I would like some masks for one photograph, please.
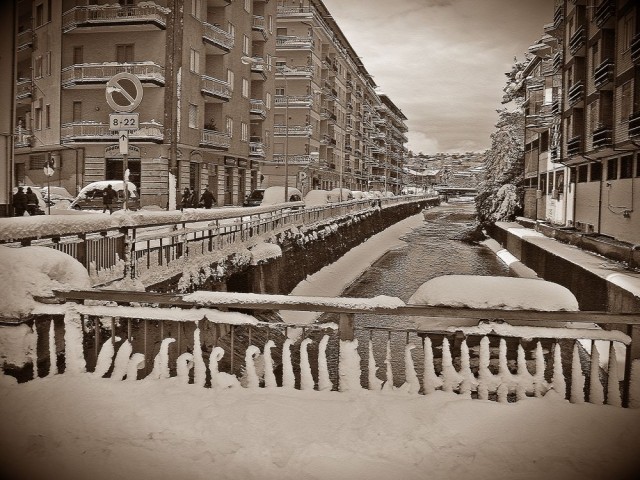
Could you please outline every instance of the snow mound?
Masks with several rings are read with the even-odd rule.
[[[407,304],[417,304],[433,306],[442,306],[476,308],[483,309],[503,309],[512,310],[519,309],[543,311],[579,311],[577,299],[568,289],[556,283],[535,279],[468,275],[448,275],[434,278],[422,284],[409,300]]]
[[[0,283],[5,290],[0,298],[0,308],[1,316],[7,318],[18,318],[28,315],[36,304],[33,296],[51,296],[53,290],[90,289],[91,284],[88,272],[79,262],[69,255],[51,248],[36,246],[17,248],[0,246]]]

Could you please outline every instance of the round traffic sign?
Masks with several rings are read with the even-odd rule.
[[[143,87],[138,77],[128,72],[123,72],[115,75],[107,82],[106,93],[106,100],[109,106],[117,112],[131,112],[137,108],[142,101],[143,93]]]

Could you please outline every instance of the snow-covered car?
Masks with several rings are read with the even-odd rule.
[[[46,203],[51,206],[64,206],[66,203],[66,208],[74,201],[75,197],[68,192],[64,187],[56,186],[45,187],[40,187],[40,191],[45,202]]]
[[[259,188],[252,191],[245,199],[242,206],[247,207],[260,206],[262,202],[266,188]]]
[[[352,191],[353,199],[356,200],[363,200],[368,198],[366,192],[355,190],[357,191]]]
[[[353,200],[353,195],[350,189],[345,188],[339,189],[341,188],[335,188],[330,191],[332,202],[336,202]]]
[[[101,210],[104,208],[103,199],[103,192],[110,183],[116,194],[112,207],[115,210],[121,209],[124,198],[124,181],[120,180],[106,180],[91,183],[84,187],[72,203],[69,208],[80,210]],[[131,210],[139,210],[140,204],[136,186],[132,183],[128,181],[128,196],[127,207]]]
[[[329,191],[325,190],[315,189],[317,190],[312,190],[307,193],[304,198],[305,206],[308,207],[322,206],[331,203],[331,196]]]
[[[260,205],[264,206],[267,205],[272,205],[281,203],[285,203],[284,186],[272,186],[265,189],[264,194],[262,201]],[[302,201],[302,194],[300,190],[294,187],[288,187],[288,202],[298,202]]]

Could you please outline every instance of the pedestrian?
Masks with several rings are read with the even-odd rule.
[[[191,197],[192,195],[190,191],[189,187],[185,187],[185,188],[182,195],[181,202],[181,209],[179,209],[183,212],[184,208],[189,208],[191,205]]]
[[[26,209],[29,215],[32,216],[36,215],[36,213],[38,206],[38,198],[29,186],[26,192]]]
[[[18,187],[17,192],[13,195],[13,199],[14,216],[23,216],[27,208],[27,197],[23,190],[23,187]]]
[[[208,188],[206,186],[201,196],[200,202],[203,204],[204,208],[209,209],[212,207],[215,202],[215,199],[212,193]]]
[[[111,215],[113,212],[113,208],[112,204],[116,196],[116,193],[111,184],[108,184],[106,188],[103,191],[103,214],[108,209]]]
[[[190,205],[194,208],[198,208],[199,205],[198,204],[199,197],[195,188],[191,192],[190,201]]]

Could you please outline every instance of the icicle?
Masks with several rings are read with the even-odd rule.
[[[94,376],[101,378],[106,374],[111,367],[113,358],[115,352],[114,347],[114,343],[110,337],[103,344],[100,350],[97,360],[95,369],[93,373]],[[120,341],[120,337],[116,337],[116,342]]]
[[[332,390],[333,385],[330,379],[328,366],[327,363],[326,350],[329,339],[329,335],[324,335],[319,345],[318,360],[318,391]]]
[[[275,343],[271,340],[268,340],[265,345],[263,354],[264,358],[265,370],[265,388],[277,388],[277,382],[275,377],[274,372],[273,360],[271,354],[271,349],[275,347]]]
[[[50,323],[49,334],[49,351],[50,367],[48,376],[53,376],[58,374],[57,355],[57,349],[55,335],[55,329],[54,322],[52,319]],[[37,362],[34,362],[34,369],[36,376],[37,374]],[[37,336],[37,331],[34,323],[34,330]]]
[[[640,408],[640,360],[637,359],[632,361],[630,372],[629,405],[630,408]]]
[[[127,369],[128,365],[132,352],[132,346],[129,340],[125,340],[118,350],[114,363],[114,368],[110,377],[113,381],[121,381],[127,373]]]
[[[407,344],[405,347],[405,374],[406,380],[405,385],[408,385],[407,393],[412,394],[418,394],[420,390],[420,383],[416,372],[415,367],[412,356],[412,350],[417,346],[414,344]]]
[[[368,348],[368,389],[377,391],[381,390],[383,382],[377,376],[377,372],[378,368],[376,364],[375,359],[373,352],[373,343],[370,338]]]
[[[185,352],[178,357],[176,361],[176,371],[178,379],[187,384],[189,383],[189,373],[191,369],[194,365],[194,355],[188,352]]]
[[[621,405],[621,400],[618,370],[618,364],[613,341],[611,342],[609,352],[608,376],[607,385],[607,404],[620,407]]]
[[[138,370],[144,368],[145,356],[141,353],[136,353],[131,356],[127,366],[127,370],[126,381],[137,381]]]
[[[468,345],[465,338],[461,345],[461,354],[460,352],[461,363],[460,374],[462,378],[460,386],[460,394],[466,398],[471,398],[471,391],[477,388],[478,383],[470,368],[470,357]]]
[[[600,380],[600,355],[595,342],[592,343],[590,375],[589,396],[589,402],[594,404],[601,405],[604,403],[604,391],[603,386]]]
[[[444,338],[442,345],[442,369],[441,374],[443,391],[452,392],[458,387],[462,379],[456,370],[453,364],[449,341],[447,338]]]
[[[283,346],[282,358],[283,368],[283,376],[282,387],[291,389],[295,388],[295,378],[292,365],[290,347],[291,349],[292,342],[290,339],[286,339]]]
[[[574,346],[572,360],[571,383],[571,392],[570,399],[571,403],[579,404],[584,403],[584,393],[585,379],[582,370],[579,353],[579,342],[575,341]]]
[[[204,387],[206,382],[206,365],[203,358],[200,338],[201,336],[200,329],[196,328],[194,332],[193,356],[194,378],[194,384],[198,386]]]
[[[386,345],[386,355],[385,359],[386,369],[386,379],[382,387],[382,390],[389,391],[393,390],[394,382],[393,376],[392,365],[391,344],[389,339]]]
[[[175,342],[175,339],[171,338],[165,338],[161,343],[159,352],[156,356],[154,360],[153,368],[151,372],[146,378],[153,380],[168,378],[170,377],[168,362],[168,350],[171,343]]]
[[[541,343],[538,340],[536,348],[535,361],[535,365],[536,369],[534,377],[534,392],[536,397],[540,397],[543,396],[547,389],[547,384],[544,377],[546,367],[545,362],[543,350]]]
[[[440,378],[436,375],[435,370],[433,355],[432,343],[430,337],[425,337],[424,344],[424,361],[423,384],[424,395],[429,394],[434,392],[442,383]]]
[[[527,397],[527,392],[533,392],[533,376],[529,373],[526,362],[525,351],[521,343],[520,345],[519,343],[517,351],[517,368],[516,391],[516,398],[519,402]]]
[[[360,365],[361,359],[357,352],[358,340],[356,339],[352,341],[344,340],[340,340],[339,361],[339,389],[341,392],[348,391],[356,391],[361,389],[360,378],[361,372]]]
[[[314,390],[315,384],[312,374],[311,369],[309,362],[307,346],[312,343],[312,339],[306,338],[301,342],[300,349],[300,390]]]
[[[66,309],[64,320],[65,332],[64,336],[65,348],[65,374],[78,374],[86,372],[86,363],[84,358],[83,345],[82,318],[74,305],[68,302]]]
[[[562,399],[566,398],[566,384],[564,374],[562,369],[561,356],[561,351],[560,344],[556,342],[554,346],[554,352],[552,385],[554,390],[558,395]]]
[[[239,380],[233,375],[222,372],[219,371],[218,362],[223,358],[225,351],[220,347],[214,347],[210,356],[209,368],[211,376],[211,385],[213,390],[228,388],[237,387],[241,386]]]
[[[479,374],[478,398],[482,400],[487,400],[489,391],[493,384],[493,375],[489,369],[490,359],[490,352],[489,348],[490,344],[488,337],[484,336],[481,340],[480,344],[479,361]]]
[[[259,380],[258,376],[256,372],[256,368],[254,360],[260,353],[259,348],[251,344],[247,349],[245,353],[245,361],[246,383],[245,387],[252,389],[259,388]]]

